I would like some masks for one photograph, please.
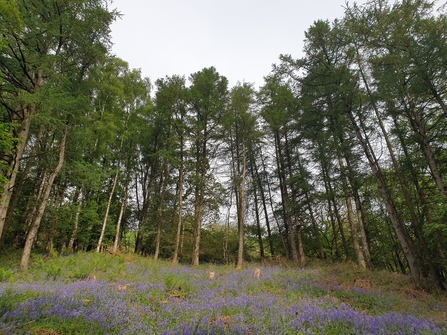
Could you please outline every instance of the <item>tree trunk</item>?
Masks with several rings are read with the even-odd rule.
[[[320,234],[311,204],[310,203],[310,198],[308,193],[306,190],[305,194],[307,207],[308,209],[312,224],[312,226],[317,244],[319,257],[324,260],[324,254],[320,238]]]
[[[192,262],[192,266],[199,266],[200,246],[201,232],[203,220],[203,212],[205,204],[205,193],[206,177],[208,162],[206,155],[207,153],[207,143],[205,139],[201,139],[196,144],[196,182],[195,189],[194,212],[194,222],[193,239]]]
[[[196,197],[195,202],[195,215],[194,222],[193,241],[192,264],[192,266],[199,266],[199,254],[200,244],[201,230],[203,214],[203,196],[200,192]]]
[[[29,132],[31,125],[31,117],[34,113],[35,107],[28,107],[24,112],[25,115],[18,132],[18,143],[14,155],[12,156],[8,167],[10,171],[7,171],[5,176],[7,180],[0,194],[0,237],[3,235],[4,231],[5,222],[11,198],[17,175],[19,168],[20,161],[22,157],[27,141]]]
[[[353,245],[357,260],[358,265],[362,268],[366,269],[366,264],[363,253],[360,246],[357,226],[355,221],[354,214],[352,206],[352,202],[351,197],[348,196],[345,198],[347,207],[348,215],[348,220],[350,225]]]
[[[205,157],[200,157],[199,155],[196,165],[196,177],[198,180],[195,187],[194,216],[193,242],[192,259],[192,266],[199,266],[200,247],[200,243],[202,224],[203,220],[204,198],[205,176],[206,170],[204,165],[205,163]],[[207,150],[203,150],[204,154]]]
[[[267,233],[269,244],[270,251],[271,257],[275,255],[271,230],[268,211],[267,210],[266,198],[264,189],[263,185],[258,169],[257,165],[252,153],[251,161],[252,177],[256,182],[254,188],[258,187],[259,188],[262,204],[265,217],[265,221],[267,229]],[[261,159],[263,162],[262,152],[260,152]]]
[[[68,125],[65,125],[64,132],[60,145],[59,159],[57,164],[54,170],[50,175],[46,184],[38,210],[37,215],[33,222],[30,230],[27,236],[20,264],[22,270],[26,271],[28,268],[29,259],[32,247],[38,232],[40,225],[49,197],[54,181],[54,180],[60,171],[62,167],[65,157],[66,139],[68,131]]]
[[[371,258],[368,240],[367,238],[365,226],[364,219],[363,211],[359,195],[357,191],[356,190],[354,194],[357,213],[357,215],[359,226],[361,239],[363,250],[363,252],[365,256],[365,260],[368,266],[371,266]]]
[[[327,196],[328,214],[330,218],[331,222],[332,231],[334,234],[335,254],[337,257],[337,261],[341,262],[341,255],[340,248],[338,240],[338,232],[337,227],[335,223],[334,211],[332,209],[332,199],[331,201],[332,196]],[[322,169],[324,181],[324,187],[326,191],[326,194],[331,194],[332,192],[330,187],[329,186],[329,181],[327,180],[326,171],[326,170],[322,163]]]
[[[112,188],[110,192],[107,204],[106,211],[104,217],[101,231],[99,239],[97,244],[96,251],[98,253],[100,252],[102,243],[104,236],[110,209],[114,192],[115,189],[117,184],[119,173],[119,166],[116,172],[112,184]]]
[[[285,168],[283,162],[283,158],[281,150],[281,145],[278,131],[275,131],[275,151],[276,161],[278,172],[279,184],[282,202],[283,213],[284,221],[285,226],[287,235],[287,239],[291,253],[292,261],[298,265],[299,261],[294,234],[294,230],[292,226],[289,204],[288,197],[287,189],[285,183]]]
[[[179,261],[179,252],[182,223],[183,207],[183,136],[180,142],[180,166],[179,170],[178,193],[178,217],[176,237],[175,246],[172,263],[177,265]]]
[[[238,229],[239,239],[238,258],[236,268],[237,270],[241,270],[243,268],[244,258],[244,232],[245,210],[245,192],[246,170],[247,163],[246,156],[246,150],[244,142],[245,139],[242,139],[242,152],[237,154],[238,162],[240,157],[242,160],[242,171],[240,171],[240,182],[237,186],[239,196],[238,197],[237,208],[238,206]]]
[[[282,229],[275,212],[273,204],[273,199],[271,185],[268,179],[266,179],[267,188],[269,199],[268,197],[269,201],[270,208],[274,218],[279,235],[281,239],[281,242],[287,258],[289,257],[289,251],[287,247],[286,242],[284,239]],[[267,172],[267,171],[264,160],[261,160],[264,174],[268,173]],[[266,211],[266,215],[267,217],[267,213]],[[274,254],[271,255],[274,256]]]
[[[118,249],[119,242],[121,231],[121,227],[122,219],[127,203],[128,192],[130,181],[129,176],[127,176],[127,180],[126,182],[125,189],[123,197],[123,200],[121,204],[120,210],[117,222],[116,231],[114,242],[112,250],[112,253],[116,253]]]
[[[73,226],[73,228],[69,241],[67,248],[68,250],[72,252],[73,250],[74,245],[74,241],[75,241],[79,225],[79,219],[82,207],[83,199],[82,189],[79,193],[79,196],[77,209],[75,214],[75,218]]]
[[[294,221],[294,225],[296,229],[298,244],[297,255],[298,253],[298,262],[301,266],[305,266],[306,262],[306,259],[304,251],[304,245],[302,244],[301,231],[302,226],[298,218],[297,213],[293,213]],[[292,167],[291,150],[288,138],[287,131],[284,136],[285,140],[285,150],[287,165],[287,167],[289,178],[293,178]],[[291,204],[293,208],[296,204],[297,193],[295,184],[290,184],[291,192]],[[299,155],[296,159],[299,161],[300,160]],[[290,228],[293,230],[293,227]]]
[[[141,254],[143,250],[143,233],[147,220],[149,206],[151,190],[153,181],[154,179],[153,177],[154,171],[153,167],[151,170],[151,175],[149,181],[149,182],[145,191],[141,213],[140,221],[136,239],[135,246],[135,251],[133,251],[137,254]]]
[[[427,160],[428,165],[435,183],[438,188],[440,194],[444,196],[445,194],[445,190],[444,185],[442,179],[441,173],[438,167],[426,132],[426,128],[419,113],[418,112],[413,100],[412,96],[406,90],[406,93],[409,105],[409,111],[407,111],[410,122],[415,132],[418,136],[420,145],[425,156]]]
[[[304,248],[302,238],[301,230],[302,226],[300,225],[296,225],[296,230],[298,242],[298,246],[299,262],[300,266],[304,267],[305,265],[306,267],[306,257],[304,252]]]
[[[393,150],[388,134],[382,121],[382,118],[370,91],[369,85],[364,74],[361,66],[360,57],[357,57],[361,75],[371,101],[377,119],[381,130],[387,145],[388,150],[397,176],[402,189],[406,204],[410,214],[416,235],[424,253],[424,259],[429,265],[431,272],[437,283],[437,286],[444,290],[442,282],[439,277],[438,271],[431,260],[431,257],[424,237],[422,231],[422,225],[420,220],[416,214],[409,190],[408,189],[408,184],[401,171]],[[437,171],[436,163],[430,163],[430,161],[434,161],[431,149],[426,138],[425,129],[422,124],[420,117],[417,112],[412,99],[405,86],[403,88],[406,92],[410,107],[413,111],[414,122],[411,122],[412,118],[409,114],[410,122],[414,129],[422,138],[422,146],[434,178],[439,190],[441,194],[444,194],[444,188],[440,176]],[[407,158],[406,146],[400,133],[398,135],[405,154]],[[394,115],[393,120],[397,130],[398,128],[397,118]]]
[[[360,245],[358,238],[358,231],[357,226],[355,220],[351,197],[351,192],[348,188],[348,182],[347,184],[345,173],[344,174],[345,168],[343,162],[343,160],[341,156],[338,157],[340,169],[342,172],[341,176],[342,180],[342,184],[344,189],[345,199],[347,210],[348,221],[350,226],[353,245],[357,260],[358,265],[362,268],[366,268],[366,263]]]
[[[260,258],[263,259],[265,258],[265,255],[263,242],[261,225],[259,211],[258,201],[258,197],[256,189],[256,187],[254,184],[253,194],[254,192],[254,210],[256,223],[257,229],[258,240],[260,251]]]
[[[359,141],[370,166],[373,175],[378,185],[378,189],[384,202],[387,211],[398,240],[400,243],[408,264],[414,284],[420,286],[422,281],[422,275],[413,251],[407,239],[402,222],[398,214],[394,203],[378,162],[371,147],[368,136],[363,137],[362,133],[351,111],[349,111],[348,115],[354,128],[357,138]]]
[[[164,199],[166,191],[168,180],[168,161],[165,157],[163,160],[163,166],[162,177],[161,184],[162,182],[161,189],[159,205],[157,213],[157,218],[158,220],[157,225],[156,248],[154,255],[154,260],[157,260],[159,255],[161,239],[161,231],[163,216],[163,211]]]
[[[6,217],[4,223],[3,232],[7,231],[9,224],[13,217],[15,209],[21,197],[21,193],[25,185],[25,181],[28,175],[30,170],[35,159],[30,158],[35,156],[40,144],[40,140],[41,140],[44,134],[45,127],[41,126],[35,140],[35,142],[29,153],[27,156],[29,157],[26,162],[25,168],[21,172],[21,176],[19,182],[15,181],[15,183],[9,205],[8,205]],[[4,242],[5,234],[0,234],[0,250],[2,247]]]

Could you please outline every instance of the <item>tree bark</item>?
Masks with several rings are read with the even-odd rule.
[[[342,171],[341,177],[344,190],[345,199],[347,210],[348,221],[350,226],[351,232],[351,236],[355,254],[356,254],[357,262],[360,267],[364,269],[366,268],[366,263],[360,245],[358,238],[358,231],[356,223],[353,209],[352,204],[351,192],[348,188],[348,185],[344,171],[345,169],[342,157],[339,156],[338,158],[341,171]]]
[[[75,215],[75,219],[73,224],[73,228],[69,241],[67,248],[68,250],[72,252],[74,247],[74,241],[75,241],[79,225],[79,219],[82,207],[83,202],[83,198],[82,189],[79,193],[78,204],[77,209]]]
[[[276,254],[274,249],[272,236],[269,215],[267,210],[267,206],[265,192],[261,178],[252,152],[251,162],[252,177],[255,182],[254,188],[256,189],[256,187],[259,189],[263,208],[265,218],[265,222],[267,230],[267,234],[269,243],[270,253],[272,257]],[[261,160],[263,160],[262,153],[260,151]]]
[[[97,243],[96,252],[99,253],[101,249],[102,243],[104,237],[105,231],[107,224],[109,213],[115,188],[116,188],[117,183],[119,174],[119,166],[118,169],[115,174],[115,176],[112,183],[112,188],[110,192],[107,204],[106,211],[104,215],[104,217],[101,231],[100,236]]]
[[[27,156],[29,157],[26,162],[25,168],[21,171],[21,175],[19,181],[15,181],[12,195],[8,206],[7,211],[6,217],[4,223],[3,232],[7,231],[9,224],[13,217],[14,211],[21,197],[21,193],[25,185],[25,181],[28,175],[30,170],[35,159],[31,158],[35,156],[39,146],[42,138],[44,134],[45,127],[41,126],[35,140],[35,142]],[[0,250],[2,247],[4,242],[5,234],[1,235],[0,232]]]
[[[255,184],[253,189],[254,201],[254,210],[256,223],[257,229],[258,240],[260,251],[260,258],[263,259],[265,258],[265,254],[263,242],[261,225],[259,212],[258,197],[257,192]]]
[[[178,215],[177,228],[175,246],[172,263],[177,265],[179,261],[179,252],[182,223],[183,207],[183,168],[184,170],[183,161],[183,137],[181,137],[180,146],[180,166],[179,170],[178,191]]]
[[[348,115],[354,128],[357,138],[361,145],[369,164],[374,177],[378,185],[378,189],[384,203],[392,224],[405,256],[409,267],[412,279],[415,285],[421,286],[422,280],[422,274],[417,262],[415,255],[407,239],[403,225],[397,211],[389,190],[387,186],[378,161],[374,154],[368,137],[363,135],[360,128],[351,111],[349,110]]]
[[[246,170],[247,166],[246,153],[246,148],[244,142],[244,137],[242,140],[242,146],[241,151],[243,152],[237,154],[238,158],[242,159],[242,169],[240,172],[240,182],[237,186],[238,193],[239,195],[237,199],[240,200],[237,202],[238,212],[238,229],[239,239],[238,258],[236,268],[237,270],[241,270],[243,268],[244,258],[244,232],[245,210],[245,192]]]
[[[118,251],[118,247],[121,233],[121,227],[122,219],[124,212],[126,208],[127,202],[128,193],[130,181],[129,177],[128,175],[125,187],[124,195],[123,196],[123,200],[121,204],[120,210],[117,222],[116,231],[114,242],[112,250],[112,253],[116,253]]]
[[[18,132],[17,137],[19,141],[16,148],[15,152],[11,159],[9,163],[9,171],[7,171],[5,176],[7,180],[0,195],[0,237],[3,235],[4,231],[5,222],[13,190],[17,176],[19,168],[20,161],[22,157],[27,141],[31,124],[31,117],[34,113],[35,109],[34,105],[26,108],[24,112],[25,115]]]
[[[60,145],[59,159],[57,164],[54,170],[50,175],[44,189],[42,196],[42,201],[41,201],[35,218],[29,231],[26,239],[24,248],[20,264],[21,269],[25,271],[29,268],[28,267],[31,250],[38,232],[45,210],[54,181],[56,177],[60,171],[63,165],[65,156],[66,140],[67,135],[68,131],[68,125],[65,125],[64,132]]]
[[[286,230],[287,238],[291,254],[292,260],[294,263],[299,264],[298,254],[294,234],[294,230],[292,226],[289,204],[287,189],[285,183],[285,168],[283,162],[283,156],[282,156],[280,139],[278,129],[275,132],[275,149],[276,161],[278,172],[279,184],[282,202],[283,214],[284,222]]]
[[[197,179],[195,189],[194,214],[193,246],[192,255],[192,266],[199,266],[200,246],[201,233],[203,218],[204,200],[205,200],[204,196],[205,180],[206,169],[204,165],[206,164],[206,158],[199,156],[196,165],[196,177]],[[202,150],[203,153],[206,153],[206,150]]]
[[[166,191],[168,180],[168,162],[167,158],[163,158],[163,162],[162,177],[161,184],[162,182],[161,188],[159,204],[157,213],[157,217],[158,221],[157,224],[156,247],[154,255],[154,260],[157,260],[159,255],[161,239],[161,231],[163,216],[163,211],[164,199]]]

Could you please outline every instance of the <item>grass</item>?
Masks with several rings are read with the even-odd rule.
[[[33,335],[82,334],[267,334],[447,334],[447,298],[445,294],[431,294],[414,289],[406,277],[398,274],[360,270],[354,264],[327,264],[315,262],[305,269],[286,267],[261,267],[261,278],[254,275],[255,264],[248,264],[244,270],[238,272],[229,266],[203,265],[195,268],[183,265],[174,266],[169,263],[129,254],[114,255],[90,253],[81,253],[65,257],[33,255],[29,272],[25,273],[18,271],[19,254],[9,254],[0,264],[0,334],[29,334]],[[211,271],[216,272],[213,279],[207,278]]]

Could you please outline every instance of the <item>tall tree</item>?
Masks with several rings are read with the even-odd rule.
[[[189,96],[188,101],[193,145],[192,149],[195,162],[194,189],[194,213],[192,265],[197,266],[199,263],[200,239],[207,193],[207,186],[212,178],[209,174],[210,166],[210,160],[214,158],[220,132],[221,120],[226,107],[228,96],[228,83],[227,79],[219,74],[215,68],[211,67],[195,73],[190,76],[191,85],[189,89]]]
[[[156,81],[157,90],[155,103],[157,108],[162,114],[166,115],[166,122],[169,122],[172,129],[169,139],[166,140],[167,146],[165,150],[166,157],[169,157],[173,165],[177,166],[178,171],[177,192],[178,199],[177,202],[178,211],[177,216],[177,228],[175,238],[174,252],[172,261],[175,265],[179,260],[180,244],[180,240],[183,224],[184,181],[185,167],[185,147],[188,136],[188,127],[186,117],[187,90],[184,77],[178,76],[171,76]]]
[[[237,222],[239,241],[238,253],[236,269],[242,269],[244,261],[244,237],[246,210],[246,188],[248,173],[248,161],[249,157],[248,148],[254,145],[251,143],[255,140],[256,132],[255,128],[256,124],[256,120],[251,110],[254,99],[254,91],[250,84],[245,83],[241,84],[239,83],[229,92],[230,99],[224,123],[225,138],[229,138],[228,148],[231,164],[232,185],[236,200]]]
[[[45,177],[42,182],[42,192],[38,204],[38,208],[36,212],[36,215],[33,220],[25,241],[25,244],[20,264],[21,269],[26,271],[28,268],[29,260],[32,247],[37,235],[45,210],[54,181],[61,169],[64,162],[65,156],[65,151],[68,128],[65,124],[62,137],[60,141],[59,148],[59,155],[56,166],[55,166],[53,171],[48,175],[48,178]]]
[[[11,154],[1,155],[8,168],[2,170],[3,176],[7,181],[1,193],[0,204],[0,234],[2,233],[6,215],[19,168],[19,163],[26,145],[33,117],[46,102],[46,96],[51,87],[57,86],[60,77],[69,74],[75,74],[80,80],[84,77],[88,68],[104,55],[110,44],[110,25],[119,14],[115,11],[108,11],[108,1],[103,0],[67,2],[50,0],[38,2],[18,1],[8,3],[9,15],[2,14],[0,29],[3,37],[0,50],[0,77],[2,88],[0,96],[0,102],[7,112],[3,117],[7,123],[17,123],[18,127],[11,129],[14,138],[18,139]],[[22,26],[18,27],[17,20],[22,21]]]
[[[276,170],[281,198],[282,215],[289,249],[291,254],[291,258],[295,263],[299,263],[298,251],[296,243],[295,235],[294,222],[296,225],[294,214],[292,210],[295,204],[294,190],[294,186],[291,182],[291,163],[290,154],[293,150],[289,139],[292,129],[291,124],[293,120],[291,116],[297,107],[297,101],[290,88],[286,83],[282,82],[280,77],[273,75],[267,78],[266,83],[260,92],[261,100],[263,105],[261,114],[273,138],[274,146],[274,154],[276,165]]]

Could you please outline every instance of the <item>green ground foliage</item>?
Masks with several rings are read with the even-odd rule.
[[[197,267],[178,265],[133,254],[83,253],[64,255],[33,254],[28,272],[19,271],[20,254],[16,252],[3,253],[0,264],[0,334],[182,334],[405,334],[447,334],[447,297],[445,293],[423,291],[413,286],[410,278],[401,274],[382,271],[363,270],[353,263],[329,263],[311,260],[306,268],[299,268],[286,262],[274,265],[251,263],[245,265],[243,270],[236,271],[234,265],[201,264]],[[259,278],[255,273],[255,269],[261,269]]]

